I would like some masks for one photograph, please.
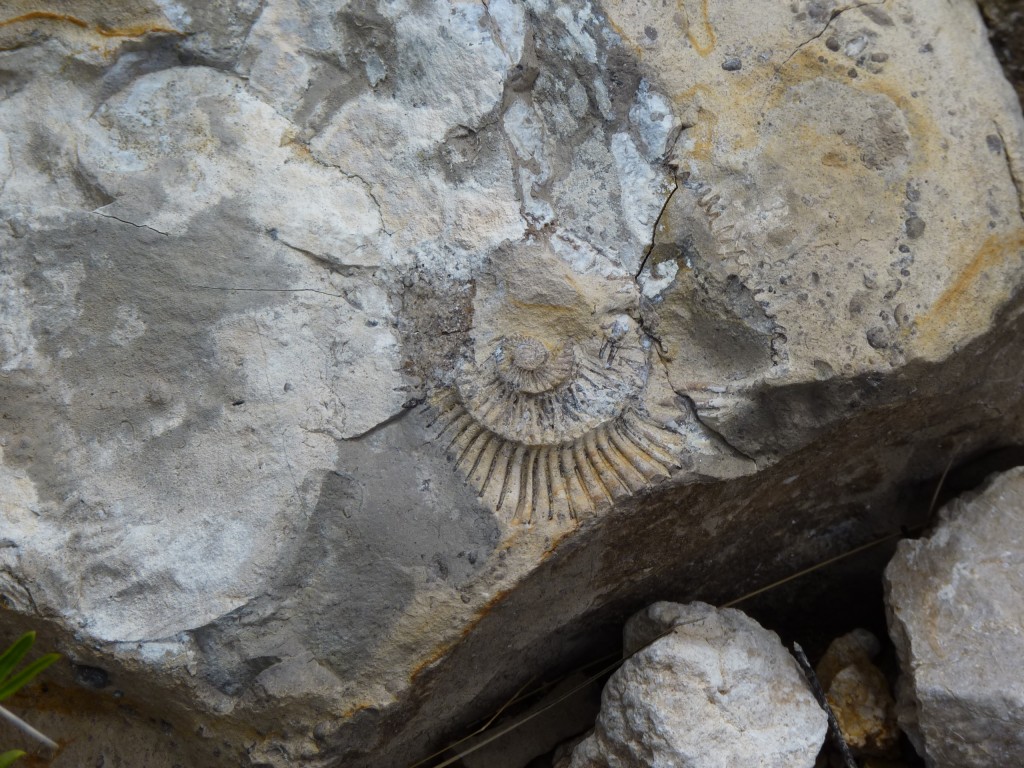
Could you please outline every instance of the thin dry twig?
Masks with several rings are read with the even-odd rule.
[[[957,453],[954,451],[949,460],[937,484],[930,503],[927,518],[931,522],[939,496],[949,472],[954,462]]]
[[[6,720],[17,728],[50,748],[56,750],[60,746],[54,741],[5,708],[0,705],[0,717]]]

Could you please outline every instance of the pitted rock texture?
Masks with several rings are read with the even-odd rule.
[[[815,699],[800,668],[775,635],[736,609],[717,609],[705,604],[656,603],[632,619],[624,629],[627,659],[606,684],[594,732],[575,747],[568,768],[643,768],[650,766],[697,768],[739,765],[760,765],[781,768],[812,768],[827,731],[827,717]]]
[[[1017,379],[1024,228],[1020,192],[1023,120],[968,0],[748,4],[737,0],[662,4],[533,0],[309,0],[50,3],[14,0],[0,14],[0,595],[18,620],[40,622],[74,663],[106,668],[135,711],[152,712],[155,689],[182,744],[203,745],[215,724],[223,760],[268,765],[397,765],[426,752],[537,674],[591,648],[595,634],[660,595],[717,600],[907,521],[883,503],[945,464],[952,435],[962,456],[1023,433]]]
[[[978,493],[956,499],[941,510],[936,529],[925,539],[903,541],[886,570],[887,608],[890,632],[900,659],[899,722],[929,766],[966,768],[1021,764],[1024,759],[1024,676],[1017,662],[1024,650],[1024,467],[993,476]]]

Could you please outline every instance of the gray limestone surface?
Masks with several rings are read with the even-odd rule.
[[[598,636],[656,597],[720,601],[909,522],[894,502],[908,485],[940,473],[951,451],[967,457],[1024,436],[1019,364],[1024,347],[1020,298],[1024,277],[1024,121],[969,0],[793,1],[681,0],[672,7],[629,0],[114,0],[9,0],[0,7],[0,605],[0,641],[31,626],[69,658],[51,681],[81,711],[169,729],[185,764],[399,766],[439,748],[468,723],[488,716],[531,677],[594,651]],[[86,748],[54,696],[37,701],[62,731],[66,764],[97,763],[110,744]],[[104,670],[112,684],[96,691],[76,682],[75,665]]]
[[[899,723],[931,768],[972,768],[1024,764],[1024,678],[1019,661],[1024,653],[1024,467],[991,477],[979,492],[955,499],[940,511],[937,527],[926,539],[902,541],[886,572],[886,595],[890,632],[900,660]]]

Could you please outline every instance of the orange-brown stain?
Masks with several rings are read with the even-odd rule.
[[[696,84],[680,92],[673,93],[671,96],[673,103],[681,105],[696,103],[697,107],[697,118],[694,125],[687,129],[687,135],[692,142],[692,149],[687,156],[701,162],[707,162],[711,159],[713,144],[715,138],[718,119],[716,113],[705,106],[705,102],[714,101],[715,93],[708,84]]]
[[[421,675],[445,656],[460,642],[464,640],[479,624],[486,617],[509,595],[512,589],[500,591],[488,601],[464,627],[457,638],[439,646],[428,656],[417,665],[413,669],[409,676],[410,683],[414,683]],[[552,539],[541,555],[538,562],[543,562],[553,554],[561,543],[570,537],[579,527],[579,521],[574,521],[573,527]],[[516,534],[505,540],[504,545],[513,546],[520,535]]]
[[[574,520],[574,524],[571,529],[567,530],[560,534],[552,538],[548,545],[540,557],[539,562],[543,562],[553,555],[556,550],[562,543],[573,535],[579,530],[580,524],[578,520]]]
[[[969,302],[972,298],[972,292],[980,277],[1014,253],[1020,254],[1024,246],[1024,228],[1007,234],[989,236],[984,242],[981,247],[936,301],[928,312],[918,320],[918,328],[927,340],[934,340],[935,336],[948,325],[953,315],[964,302]]]
[[[609,16],[606,13],[605,21],[626,45],[633,51],[637,58],[643,60],[645,52],[643,47],[637,44],[627,32]]]
[[[764,98],[761,115],[780,106],[791,89],[804,83],[820,78],[839,83],[858,91],[887,97],[903,115],[907,125],[907,132],[917,148],[909,153],[910,165],[908,174],[925,174],[941,160],[943,153],[941,141],[942,133],[933,117],[919,100],[913,98],[891,79],[867,74],[857,78],[849,78],[836,70],[827,57],[825,61],[819,60],[820,51],[811,44],[800,50],[786,62],[778,67],[768,93]]]
[[[848,164],[848,158],[845,153],[833,151],[829,151],[823,155],[821,161],[823,165],[830,167],[845,168]]]
[[[543,313],[547,313],[563,315],[570,315],[574,314],[579,310],[563,305],[549,304],[526,302],[514,298],[510,298],[509,303],[518,309],[526,310],[530,312]]]
[[[69,15],[43,11],[36,11],[27,13],[14,17],[8,19],[0,20],[0,27],[6,26],[18,23],[37,20],[45,20],[69,23],[82,28],[88,28],[89,24],[85,21]]]
[[[677,7],[687,19],[687,38],[693,47],[701,57],[705,57],[711,53],[716,46],[717,38],[713,26],[710,21],[709,8],[709,0],[700,0],[699,22],[695,24],[689,21],[690,17],[686,6],[688,0],[677,0]],[[694,0],[690,0],[691,5]]]
[[[410,682],[414,683],[418,677],[450,652],[452,648],[468,636],[479,623],[497,607],[509,594],[510,590],[503,590],[490,599],[465,626],[460,633],[459,637],[439,646],[413,669],[409,677]]]
[[[677,11],[686,21],[685,36],[695,51],[703,58],[710,54],[714,49],[717,43],[717,36],[713,26],[710,21],[709,0],[676,0]],[[638,44],[632,35],[627,32],[621,24],[615,22],[609,14],[605,14],[605,21],[627,46],[642,60],[647,52],[644,46]],[[687,8],[687,3],[699,2],[699,21],[691,24],[690,13]]]
[[[45,11],[34,11],[6,19],[0,20],[0,27],[34,21],[47,21],[71,25],[88,30],[105,37],[139,37],[153,33],[160,33],[178,35],[184,34],[174,28],[141,24],[132,26],[110,28],[101,24],[92,24],[80,18],[69,15]]]
[[[339,715],[339,719],[344,720],[351,718],[363,711],[374,709],[378,706],[367,702],[362,702],[351,706],[345,710]]]

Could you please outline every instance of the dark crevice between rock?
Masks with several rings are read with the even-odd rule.
[[[990,41],[1007,78],[1016,91],[1020,102],[1024,107],[1024,7],[1019,0],[977,0],[985,24],[988,29]]]
[[[815,665],[833,640],[857,628],[868,629],[882,644],[882,653],[875,661],[894,689],[899,672],[895,651],[889,639],[886,621],[882,576],[900,538],[927,535],[937,511],[949,501],[980,486],[992,474],[1024,465],[1024,445],[1012,444],[979,449],[963,457],[954,457],[947,470],[922,480],[907,482],[897,491],[892,518],[920,521],[912,527],[898,528],[876,539],[874,546],[848,548],[857,553],[844,558],[842,551],[822,558],[823,567],[802,569],[760,587],[750,599],[735,595],[733,605],[776,633],[787,647],[798,641]],[[575,708],[593,706],[590,699],[613,672],[606,667],[622,656],[621,625],[604,625],[593,637],[586,655],[578,655],[545,671],[520,692],[497,707],[500,713],[475,720],[436,743],[444,753],[422,765],[429,768],[508,728],[534,711],[550,692],[566,681],[591,679],[592,686],[540,715],[571,721]],[[509,749],[515,740],[526,738],[526,726],[514,728],[480,749],[474,759],[451,763],[456,766],[478,765],[482,754]],[[901,765],[912,768],[925,765],[903,734],[899,747]],[[523,768],[551,765],[551,750],[523,764]],[[841,531],[834,530],[836,540],[846,539]],[[824,753],[829,756],[835,747],[825,746]]]

